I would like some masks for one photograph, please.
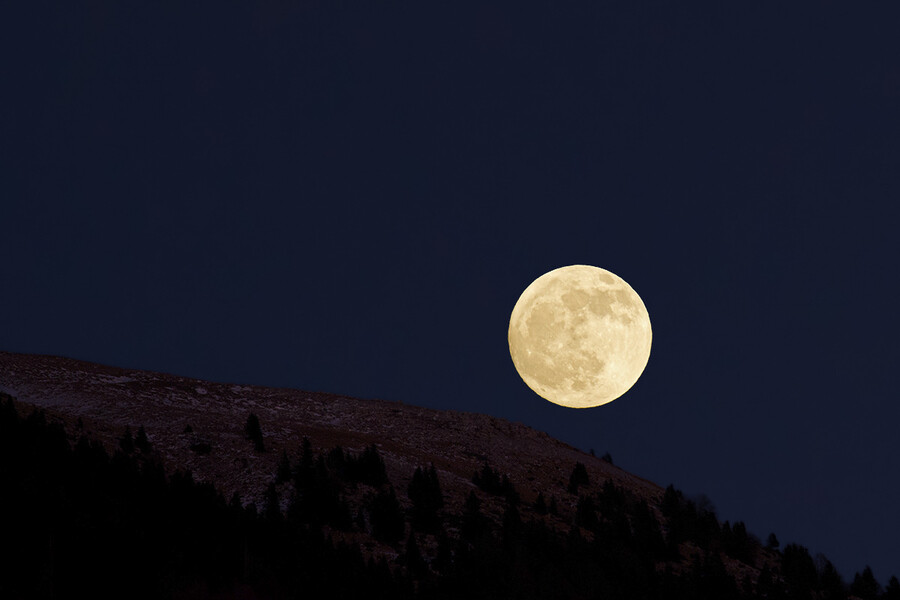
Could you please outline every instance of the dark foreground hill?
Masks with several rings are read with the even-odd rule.
[[[0,597],[70,597],[74,595],[199,598],[387,597],[584,598],[793,598],[900,597],[896,578],[882,591],[869,570],[846,586],[831,564],[795,543],[780,549],[773,536],[764,546],[739,523],[720,523],[710,506],[688,500],[673,488],[662,488],[527,427],[483,415],[426,409],[388,402],[254,386],[214,383],[149,372],[120,369],[54,357],[0,353],[0,484],[0,510],[6,525],[5,547],[13,552],[0,565]]]

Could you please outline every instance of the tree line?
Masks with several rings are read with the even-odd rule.
[[[584,464],[575,463],[567,487],[543,490],[526,505],[512,480],[486,463],[473,477],[460,514],[450,513],[435,465],[418,466],[403,490],[391,483],[376,444],[356,454],[339,447],[317,453],[305,438],[294,457],[283,451],[262,505],[244,504],[236,494],[227,501],[212,485],[196,482],[189,472],[166,473],[143,428],[125,431],[112,455],[100,443],[83,435],[71,439],[39,410],[22,417],[8,396],[0,402],[0,514],[4,515],[4,544],[15,551],[0,566],[0,598],[128,595],[136,598],[221,597],[252,592],[261,597],[478,598],[707,598],[842,599],[851,594],[864,600],[900,599],[900,585],[894,577],[882,588],[868,567],[846,584],[828,560],[814,560],[805,548],[794,543],[781,548],[773,534],[764,546],[740,523],[720,523],[711,508],[690,500],[670,485],[657,507],[609,481],[591,482]],[[755,580],[737,580],[725,566],[726,559],[762,566]],[[372,539],[393,549],[394,559],[367,557],[354,539]],[[257,451],[266,451],[258,421],[245,431]],[[488,499],[503,506],[499,520],[484,511]]]

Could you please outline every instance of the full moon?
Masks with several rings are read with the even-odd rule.
[[[556,269],[543,275],[530,284],[520,296],[511,314],[508,335],[510,353],[516,369],[526,384],[540,396],[558,405],[575,408],[589,408],[612,402],[631,388],[641,375],[649,359],[652,336],[649,315],[640,297],[623,279],[604,269],[583,265],[573,265]]]

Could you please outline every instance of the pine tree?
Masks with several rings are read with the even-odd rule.
[[[516,504],[507,501],[502,519],[502,540],[504,545],[508,550],[519,545],[522,532],[522,520]]]
[[[883,600],[900,600],[900,580],[898,580],[897,576],[892,576],[889,581],[883,596]]]
[[[786,545],[782,553],[782,572],[785,579],[796,596],[797,590],[808,590],[815,589],[818,585],[818,574],[813,560],[808,551],[803,545],[793,544]]]
[[[134,442],[136,447],[141,453],[146,455],[150,453],[152,449],[152,445],[150,443],[143,425],[141,425],[138,431]]]
[[[599,521],[597,516],[596,507],[590,496],[580,496],[576,506],[575,525],[582,527],[589,530],[594,531],[599,525]]]
[[[767,541],[767,548],[772,549],[776,549],[780,546],[780,542],[774,532],[769,534]]]
[[[844,600],[846,597],[846,589],[841,577],[834,565],[829,560],[825,559],[819,577],[823,600]]]
[[[412,524],[417,530],[425,532],[434,532],[440,527],[440,518],[437,512],[443,507],[444,501],[436,471],[433,464],[426,470],[417,467],[409,484],[407,494],[413,503],[412,516]]]
[[[474,491],[471,491],[465,502],[461,523],[460,532],[462,538],[472,543],[477,542],[483,534],[485,529],[485,525],[484,518],[480,511],[481,503]]]
[[[392,485],[386,489],[381,489],[372,501],[370,507],[370,514],[374,537],[380,541],[390,544],[396,544],[402,537],[405,526],[404,518]]]
[[[440,573],[445,574],[449,572],[452,564],[453,559],[450,540],[446,532],[442,530],[438,536],[438,543],[437,552],[432,564],[433,568]]]
[[[406,544],[404,561],[406,565],[408,572],[415,577],[420,577],[427,572],[427,566],[419,549],[414,532],[410,531]]]
[[[312,449],[310,440],[304,436],[301,445],[299,460],[294,474],[295,484],[298,489],[301,489],[310,478],[313,470],[315,459]]]
[[[286,450],[283,450],[277,467],[276,476],[276,483],[283,483],[290,480],[292,471],[289,457]]]
[[[258,417],[252,412],[248,416],[244,429],[244,432],[248,439],[254,443],[254,447],[257,452],[263,452],[265,451],[262,433]]]
[[[520,504],[520,496],[512,483],[506,474],[503,474],[500,486],[500,493],[505,499],[509,503],[516,505]]]
[[[266,518],[272,521],[280,521],[282,516],[280,506],[280,500],[275,483],[270,483],[267,489],[265,497],[265,505],[264,514]]]
[[[487,463],[484,463],[480,472],[475,472],[472,479],[473,483],[482,490],[490,494],[499,494],[503,492],[502,481],[499,472],[490,467]]]
[[[556,498],[552,495],[549,505],[548,510],[549,514],[556,516],[558,515],[558,507]]]
[[[851,594],[858,597],[862,600],[877,600],[881,593],[881,588],[874,576],[871,568],[867,565],[861,574],[857,572],[850,587]]]
[[[388,479],[384,462],[375,444],[371,444],[365,448],[363,452],[356,461],[358,471],[357,480],[365,484],[375,487],[380,486],[388,482]]]
[[[121,449],[125,454],[130,455],[134,453],[135,447],[134,439],[129,426],[126,426],[125,432],[123,436],[119,439],[119,445]]]
[[[539,492],[537,497],[534,503],[533,507],[536,513],[540,515],[546,515],[548,511],[548,508],[544,497],[542,492]]]
[[[577,462],[570,476],[569,483],[567,489],[570,494],[577,494],[580,486],[589,484],[589,477],[585,466],[582,462]]]

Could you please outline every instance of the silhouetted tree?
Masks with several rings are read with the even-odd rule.
[[[384,462],[375,444],[371,444],[365,448],[358,458],[352,460],[350,465],[348,465],[350,479],[375,487],[388,483],[388,479]]]
[[[281,519],[280,500],[275,483],[270,483],[267,489],[265,497],[265,506],[264,513],[266,518],[273,521],[277,521]]]
[[[640,552],[645,553],[654,559],[663,559],[666,554],[666,546],[658,520],[645,500],[641,500],[633,506],[631,520],[632,538],[634,545]]]
[[[119,439],[119,446],[122,451],[127,455],[133,454],[135,447],[134,439],[131,431],[129,426],[126,426],[125,432],[123,436]]]
[[[570,476],[567,491],[572,494],[577,494],[580,486],[589,484],[588,474],[584,464],[580,462],[577,462]]]
[[[775,533],[773,532],[768,535],[766,546],[770,549],[776,549],[781,545]]]
[[[465,503],[462,516],[460,531],[461,537],[473,544],[477,542],[485,532],[486,524],[484,517],[480,512],[481,503],[474,491],[470,491]]]
[[[844,600],[846,597],[846,588],[840,575],[832,563],[820,555],[823,562],[819,575],[819,581],[822,595],[821,596],[822,600]]]
[[[783,598],[783,591],[774,577],[768,564],[764,564],[756,581],[755,588],[755,597],[768,599]]]
[[[305,435],[301,443],[300,456],[294,473],[295,485],[298,489],[302,489],[310,478],[311,479],[314,471],[315,457],[312,449],[310,440]]]
[[[403,536],[405,524],[404,517],[392,485],[385,489],[381,489],[372,500],[370,507],[370,514],[373,530],[373,534],[378,540],[390,544],[396,544]]]
[[[884,591],[883,600],[900,600],[900,580],[898,580],[897,576],[891,576],[891,577]]]
[[[549,514],[556,516],[558,515],[558,507],[556,497],[551,495],[551,499],[549,504],[548,509]]]
[[[862,573],[857,572],[854,577],[853,581],[850,586],[850,593],[862,600],[877,600],[881,593],[881,586],[874,577],[872,569],[867,564]]]
[[[660,506],[660,510],[665,517],[671,518],[679,512],[683,501],[683,494],[675,488],[671,483],[666,489],[664,493],[662,502]]]
[[[490,494],[500,494],[502,490],[500,474],[486,463],[484,463],[480,472],[476,471],[473,476],[472,482],[482,490]]]
[[[437,551],[432,563],[433,568],[440,573],[448,574],[452,565],[452,556],[451,543],[446,531],[442,530],[438,536],[437,544]]]
[[[142,424],[139,428],[134,441],[135,447],[143,454],[148,454],[152,451],[152,446],[147,436],[145,429]]]
[[[745,563],[752,564],[752,554],[754,545],[749,535],[743,522],[739,521],[728,529],[722,526],[722,536],[723,548],[728,555]]]
[[[599,525],[595,504],[590,496],[580,496],[576,505],[575,524],[591,531],[595,531]]]
[[[438,512],[444,505],[444,501],[434,464],[426,470],[417,467],[408,486],[407,493],[413,504],[412,513],[412,526],[421,532],[436,532],[440,525],[440,520]]]
[[[612,465],[613,464],[613,459],[610,453],[606,452],[600,459]]]
[[[533,507],[536,513],[540,515],[546,515],[548,511],[548,507],[542,492],[539,492],[537,497],[534,503]]]
[[[485,463],[480,472],[475,472],[472,479],[473,483],[486,493],[503,496],[509,502],[516,504],[520,503],[520,497],[514,486],[506,474],[500,475],[499,471],[495,470]]]
[[[806,547],[796,544],[787,544],[783,550],[782,555],[782,572],[792,597],[808,597],[809,591],[818,588],[818,574],[813,560]]]
[[[339,478],[349,480],[354,479],[348,476],[348,464],[352,461],[352,457],[344,451],[342,447],[338,445],[331,449],[327,454],[325,458],[326,465],[331,472]]]
[[[419,548],[414,532],[411,531],[407,540],[405,549],[404,562],[410,574],[416,577],[420,577],[427,572],[427,566]]]
[[[276,470],[276,483],[283,483],[291,479],[292,473],[291,464],[286,450],[283,450]]]
[[[244,432],[247,438],[254,443],[254,447],[257,452],[264,452],[265,450],[262,433],[258,417],[252,412],[248,416],[244,429]]]
[[[695,558],[694,582],[697,587],[697,597],[719,600],[736,600],[739,596],[735,580],[729,575],[717,553],[710,553],[702,560]]]

